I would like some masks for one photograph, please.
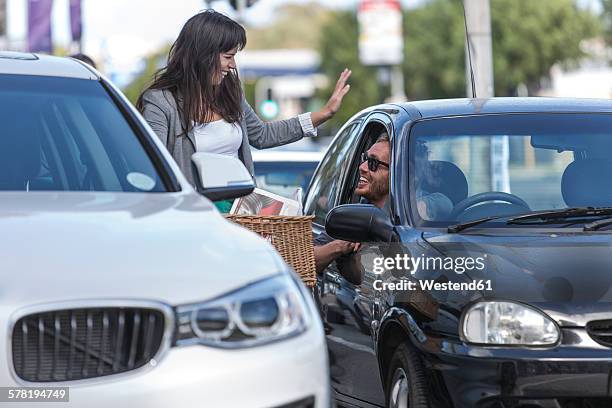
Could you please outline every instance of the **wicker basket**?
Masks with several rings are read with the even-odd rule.
[[[313,287],[316,283],[316,273],[311,225],[313,216],[270,216],[248,215],[225,215],[226,218],[251,230],[269,241],[276,249],[284,259],[296,272],[308,287]]]

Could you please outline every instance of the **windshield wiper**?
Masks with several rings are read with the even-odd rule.
[[[590,207],[574,207],[557,210],[549,210],[532,212],[516,216],[507,220],[505,224],[525,224],[527,220],[534,224],[549,223],[554,220],[558,220],[572,218],[601,216],[612,215],[612,207],[602,207],[598,208]],[[448,226],[447,231],[450,233],[456,233],[466,229],[493,220],[509,217],[511,215],[505,215],[501,216],[490,216]],[[593,230],[608,225],[612,225],[612,218],[607,218],[603,220],[599,220],[585,225],[585,231]]]
[[[606,218],[591,222],[584,225],[583,230],[586,231],[594,231],[599,229],[599,228],[607,226],[612,225],[612,218],[608,217],[606,217]]]
[[[449,234],[450,233],[456,233],[471,227],[493,220],[508,217],[507,214],[503,216],[490,216],[474,220],[469,221],[448,226],[447,230]]]
[[[507,224],[523,224],[525,221],[540,220],[535,223],[546,223],[552,220],[560,220],[572,218],[587,217],[612,215],[612,207],[602,207],[598,208],[590,207],[574,207],[565,209],[553,210],[539,211],[518,216],[511,218],[507,221]]]

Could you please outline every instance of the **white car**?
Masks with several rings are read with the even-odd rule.
[[[94,70],[76,60],[19,53],[0,53],[0,217],[2,270],[0,284],[0,348],[5,354],[0,360],[0,387],[11,387],[0,392],[1,404],[15,402],[15,407],[37,406],[43,391],[68,386],[69,403],[60,406],[89,407],[329,407],[329,376],[323,328],[310,295],[271,246],[254,234],[225,220],[206,197],[219,200],[247,194],[255,187],[243,164],[230,157],[196,154],[193,159],[199,193],[192,188],[150,128],[120,92]]]

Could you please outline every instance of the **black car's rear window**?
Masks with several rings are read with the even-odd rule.
[[[17,75],[0,75],[0,190],[19,191],[53,190],[58,191],[99,191],[152,192],[167,191],[151,160],[126,120],[99,81],[79,79]]]

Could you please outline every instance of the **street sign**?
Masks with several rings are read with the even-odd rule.
[[[360,60],[363,65],[399,65],[403,60],[402,14],[400,0],[360,0],[357,13],[359,28],[359,56]]]

